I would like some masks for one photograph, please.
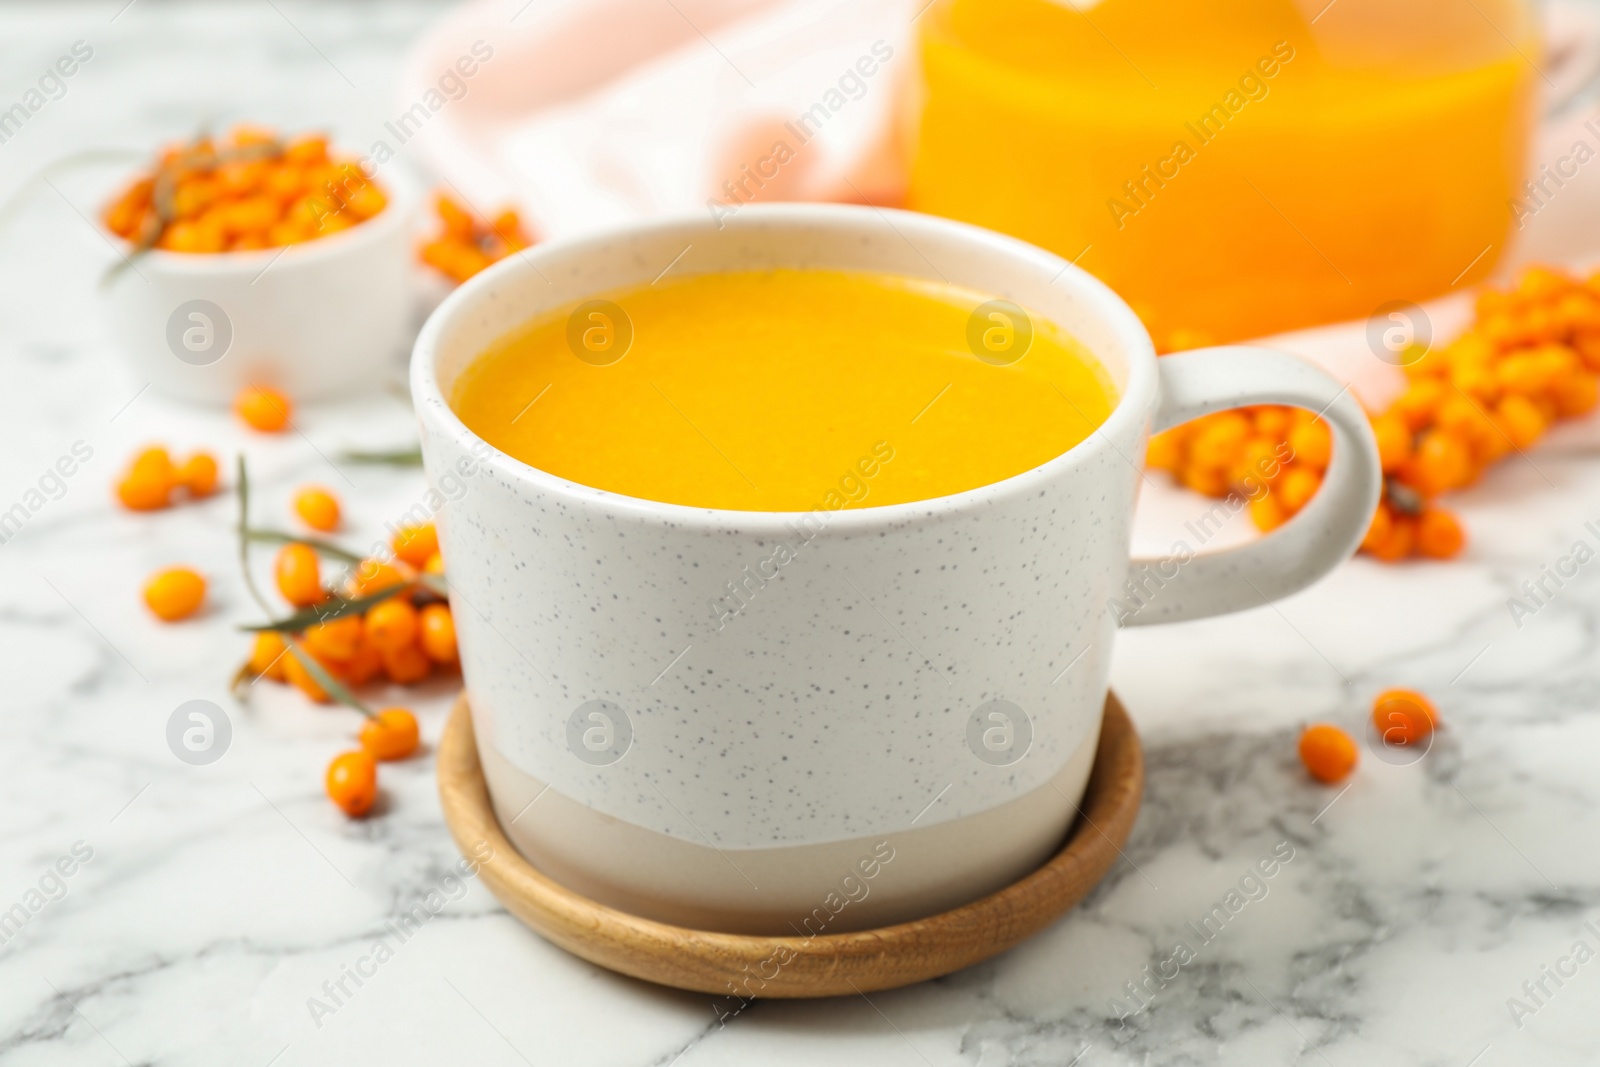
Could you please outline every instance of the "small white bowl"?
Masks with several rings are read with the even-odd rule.
[[[389,198],[383,212],[346,230],[286,248],[211,254],[186,254],[153,249],[133,258],[130,243],[103,229],[109,241],[131,259],[104,288],[106,321],[111,336],[132,363],[135,374],[169,396],[206,404],[227,404],[247,384],[271,385],[297,401],[325,399],[380,389],[398,366],[411,322],[412,248],[418,189],[397,167],[374,176]]]

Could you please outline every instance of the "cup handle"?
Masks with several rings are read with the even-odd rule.
[[[1128,583],[1112,602],[1120,625],[1141,625],[1186,620],[1241,610],[1292,594],[1320,579],[1354,552],[1365,534],[1380,496],[1383,476],[1368,418],[1348,391],[1326,372],[1299,358],[1260,348],[1228,345],[1158,358],[1160,401],[1151,430],[1156,433],[1218,410],[1257,404],[1291,405],[1317,412],[1332,427],[1333,451],[1321,488],[1300,512],[1277,530],[1244,546],[1204,554],[1195,542],[1208,538],[1224,519],[1246,506],[1244,496],[1234,491],[1197,522],[1190,523],[1169,557],[1131,560]]]

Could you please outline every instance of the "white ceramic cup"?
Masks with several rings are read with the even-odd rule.
[[[258,384],[278,388],[295,401],[321,400],[380,390],[403,347],[411,321],[412,233],[418,196],[413,183],[396,168],[374,176],[390,200],[379,214],[346,230],[286,248],[215,254],[187,254],[152,249],[134,258],[130,244],[106,230],[104,236],[132,265],[122,264],[104,292],[104,313],[109,335],[130,361],[134,375],[168,396],[203,404],[226,405],[247,385]]]
[[[1000,889],[1048,858],[1073,823],[1097,742],[1117,625],[1184,620],[1258,605],[1307,586],[1355,551],[1378,499],[1381,473],[1365,415],[1334,379],[1291,356],[1239,346],[1160,358],[1131,309],[1099,281],[1048,252],[992,232],[923,215],[832,205],[745,206],[734,219],[678,218],[539,246],[474,278],[445,301],[421,331],[410,374],[428,472],[447,498],[440,529],[474,723],[495,811],[512,841],[535,865],[576,890],[639,915],[695,927],[753,933],[839,932],[929,915]],[[446,402],[459,373],[493,341],[539,314],[654,279],[669,267],[680,275],[767,268],[838,268],[936,279],[1000,296],[1067,329],[1103,363],[1120,393],[1114,412],[1090,438],[1040,467],[976,490],[914,503],[785,514],[719,511],[635,499],[568,482],[494,450],[465,427]],[[1284,527],[1242,547],[1202,554],[1198,542],[1129,569],[1130,530],[1147,434],[1223,408],[1270,402],[1318,410],[1333,428],[1334,454],[1320,493]],[[1216,507],[1197,529],[1216,530]]]

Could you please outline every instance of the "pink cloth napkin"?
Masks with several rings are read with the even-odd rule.
[[[818,200],[899,204],[905,180],[902,122],[913,77],[912,21],[924,0],[809,0],[531,0],[477,0],[455,11],[417,46],[401,83],[399,113],[413,118],[404,128],[424,162],[482,213],[513,204],[542,239],[667,213],[736,211],[741,203],[763,200]]]

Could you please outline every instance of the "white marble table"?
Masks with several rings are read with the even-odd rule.
[[[92,315],[95,238],[61,197],[41,186],[0,223],[0,510],[11,506],[79,440],[94,453],[0,554],[0,913],[43,887],[51,898],[0,946],[0,1064],[684,1064],[1216,1064],[1433,1065],[1592,1064],[1600,1053],[1600,962],[1576,963],[1575,942],[1600,950],[1600,659],[1600,588],[1585,570],[1519,630],[1505,599],[1600,520],[1600,464],[1571,438],[1501,467],[1459,501],[1476,540],[1461,563],[1383,568],[1362,559],[1279,607],[1123,636],[1114,680],[1148,743],[1149,785],[1126,859],[1079,909],[1031,942],[985,965],[913,989],[820,1003],[759,1003],[720,1027],[708,999],[614,977],[564,954],[517,925],[479,885],[445,880],[457,855],[442,825],[428,758],[384,768],[384,811],[350,823],[321,796],[320,770],[353,730],[351,717],[274,688],[244,708],[229,701],[224,682],[246,645],[233,626],[251,614],[233,559],[229,498],[143,517],[113,507],[108,483],[134,447],[149,439],[251,455],[264,514],[282,513],[290,486],[313,478],[337,487],[357,522],[348,540],[367,544],[419,491],[418,473],[329,464],[341,446],[409,443],[411,416],[400,395],[305,412],[302,436],[251,438],[223,415],[180,409],[137,389]],[[403,47],[435,12],[405,5],[135,5],[115,18],[120,1],[102,6],[15,5],[0,11],[0,102],[10,102],[74,39],[92,42],[95,59],[0,152],[0,189],[8,196],[40,163],[83,146],[144,146],[212,114],[360,132],[382,118]],[[1346,792],[1310,784],[1293,755],[1298,724],[1324,718],[1359,727],[1373,692],[1397,683],[1434,693],[1447,725],[1420,764],[1392,767],[1368,753]],[[147,571],[183,560],[213,576],[212,604],[202,620],[171,628],[150,623],[137,593]],[[234,737],[221,761],[197,768],[174,759],[163,733],[174,708],[198,697],[227,707]],[[1188,931],[1258,860],[1285,841],[1294,858],[1206,945]],[[394,915],[441,891],[440,911],[359,986],[346,977]],[[1195,499],[1168,491],[1148,494],[1144,540],[1198,511]],[[1164,968],[1179,937],[1194,951],[1137,1013],[1125,985]],[[443,683],[416,701],[429,740],[440,732],[451,688]],[[1536,1010],[1514,1020],[1508,997]]]

